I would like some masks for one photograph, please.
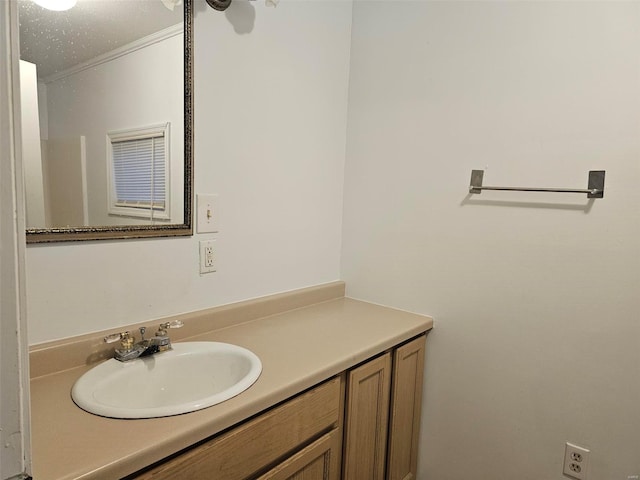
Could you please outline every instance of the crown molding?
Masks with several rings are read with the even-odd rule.
[[[135,41],[96,57],[88,61],[40,79],[46,84],[51,83],[99,65],[116,59],[167,39],[185,32],[183,24],[177,24],[169,27]]]

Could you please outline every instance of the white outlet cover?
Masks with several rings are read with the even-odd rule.
[[[199,242],[199,253],[200,273],[202,274],[214,272],[217,270],[217,263],[216,259],[217,253],[215,240],[203,240]],[[207,249],[212,249],[212,265],[207,265]]]
[[[198,194],[196,197],[197,210],[196,227],[196,233],[214,233],[219,231],[219,196],[216,194]]]
[[[578,480],[587,480],[587,472],[589,461],[590,450],[568,442],[565,445],[565,453],[563,474]]]

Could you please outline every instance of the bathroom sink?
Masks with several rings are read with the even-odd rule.
[[[262,370],[261,360],[252,352],[236,345],[214,342],[185,342],[173,344],[173,350],[125,362],[111,359],[94,367],[79,378],[72,388],[72,398],[79,407],[93,414],[115,418],[149,418],[169,416],[191,412],[215,405],[239,394],[251,386],[258,378]]]

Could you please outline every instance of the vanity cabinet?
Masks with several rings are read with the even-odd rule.
[[[242,480],[255,477],[271,466],[280,464],[262,477],[266,479],[295,478],[296,472],[316,471],[320,468],[330,472],[335,472],[333,476],[321,476],[316,478],[323,479],[338,478],[340,459],[339,448],[335,448],[337,439],[341,439],[342,397],[344,383],[343,376],[333,378],[306,392],[301,394],[226,432],[187,450],[182,454],[158,465],[145,472],[132,477],[138,480],[173,480],[178,479],[201,480],[221,479],[228,480]],[[304,478],[316,479],[311,474],[308,478],[304,472]],[[316,465],[319,458],[320,464]]]
[[[131,476],[126,480],[173,480],[177,479],[202,480],[220,479],[229,480],[412,480],[416,477],[417,454],[425,343],[425,334],[407,343],[395,348],[294,397],[239,425],[138,474]]]
[[[258,480],[340,480],[340,463],[342,444],[341,432],[338,428],[325,435],[265,474],[259,477]]]
[[[410,342],[397,348],[394,352],[393,360],[392,391],[389,424],[389,436],[387,464],[387,480],[416,480],[417,472],[418,447],[420,427],[425,348],[426,336],[421,336]]]
[[[385,474],[388,424],[391,378],[391,354],[388,352],[349,371],[347,375],[347,395],[345,421],[345,433],[343,477],[346,480],[384,480]]]
[[[345,418],[345,436],[343,472],[343,480],[411,480],[416,478],[425,346],[426,337],[424,335],[347,372],[347,396]]]

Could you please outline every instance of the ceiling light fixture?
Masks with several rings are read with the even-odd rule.
[[[180,5],[182,4],[182,0],[161,0],[165,7],[170,10],[173,11],[175,7]]]
[[[78,0],[33,0],[36,4],[46,9],[56,11],[63,11],[68,10],[75,6]]]

